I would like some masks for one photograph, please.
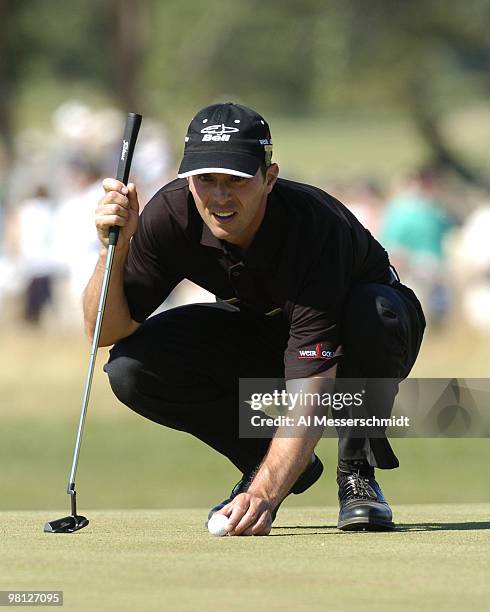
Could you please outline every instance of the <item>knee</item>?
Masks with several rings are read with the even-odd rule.
[[[376,305],[376,296],[371,290],[370,285],[356,285],[350,293],[344,305],[342,323],[343,341],[348,343],[361,339],[368,340],[370,337],[374,339],[376,335],[375,329],[378,325],[378,319]]]
[[[407,333],[403,310],[396,295],[395,290],[381,285],[371,284],[357,286],[346,303],[345,314],[342,324],[342,342],[345,352],[365,376],[398,378],[406,370],[407,348]]]
[[[126,356],[118,356],[110,360],[103,368],[108,375],[110,384],[113,391],[117,398],[124,404],[132,408],[137,401],[139,393],[140,382],[142,370],[142,364],[133,358]]]
[[[399,305],[393,297],[384,287],[373,284],[364,285],[357,285],[349,296],[344,308],[343,325],[344,331],[350,336],[374,340],[379,339],[379,335],[388,332],[396,332],[402,323],[399,311]]]

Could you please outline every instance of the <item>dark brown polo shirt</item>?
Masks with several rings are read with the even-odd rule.
[[[342,306],[350,287],[355,283],[372,282],[389,282],[389,262],[387,253],[346,207],[333,197],[316,187],[279,178],[268,198],[265,216],[253,241],[245,255],[235,246],[215,238],[200,217],[185,179],[178,179],[161,188],[143,210],[137,232],[131,242],[125,273],[125,290],[132,318],[141,323],[159,306],[182,279],[189,279],[224,300],[239,298],[238,307],[261,313],[269,313],[277,309],[289,327],[289,339],[285,354],[285,374],[288,379],[319,375],[333,365],[341,352],[339,330]]]

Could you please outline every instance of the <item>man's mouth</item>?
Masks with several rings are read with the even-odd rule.
[[[236,211],[232,211],[228,212],[213,212],[211,213],[214,219],[221,223],[226,223],[230,221],[235,217],[236,213]]]

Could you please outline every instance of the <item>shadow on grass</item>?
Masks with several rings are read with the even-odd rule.
[[[300,536],[323,535],[334,535],[339,532],[336,525],[297,525],[295,526],[274,526],[269,536],[280,537]],[[273,533],[278,530],[289,530],[296,531],[296,533]],[[301,532],[307,530],[309,531],[306,534]]]
[[[450,523],[437,522],[423,523],[402,523],[397,525],[396,531],[450,531],[457,530],[455,531],[478,530],[486,530],[490,529],[490,522],[472,522]]]
[[[481,522],[472,522],[450,523],[437,522],[423,523],[403,523],[397,524],[395,530],[382,533],[412,532],[429,531],[453,531],[486,530],[490,530],[490,522],[483,521]],[[298,525],[294,526],[278,526],[272,527],[272,531],[277,530],[291,530],[295,531],[308,530],[321,530],[319,531],[310,531],[307,533],[277,534],[271,533],[271,535],[281,536],[292,535],[312,535],[325,534],[327,530],[335,530],[336,533],[340,533],[336,525]],[[359,533],[355,531],[343,533]]]
[[[334,532],[316,531],[312,531],[305,533],[271,533],[267,537],[295,537],[300,536],[307,537],[321,535],[338,535],[343,533],[337,530]]]

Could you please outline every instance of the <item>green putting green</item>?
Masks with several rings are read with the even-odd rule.
[[[64,590],[64,607],[68,610],[227,610],[364,610],[486,610],[490,592],[488,578],[490,567],[490,504],[396,505],[394,511],[399,530],[392,533],[344,533],[336,530],[337,507],[287,508],[281,510],[270,537],[212,537],[203,526],[207,509],[175,510],[85,511],[91,525],[75,534],[43,534],[44,521],[66,515],[66,510],[0,513],[3,553],[0,568],[0,590]]]

